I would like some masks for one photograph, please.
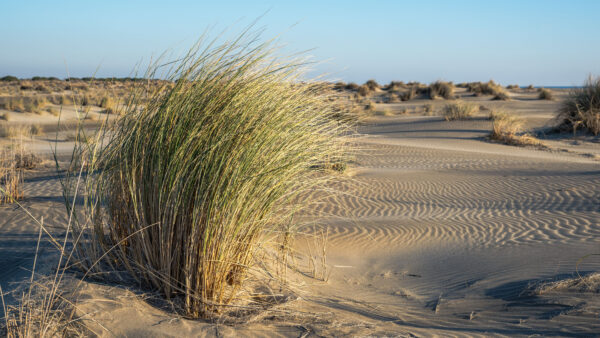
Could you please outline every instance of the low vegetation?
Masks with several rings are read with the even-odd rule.
[[[600,134],[600,77],[594,78],[590,76],[585,82],[583,87],[572,89],[567,97],[563,102],[561,107],[558,112],[557,118],[560,122],[560,127],[571,129],[574,133],[580,128],[588,131],[595,135]]]
[[[467,83],[467,89],[472,92],[477,96],[484,95],[492,95],[494,100],[507,100],[511,98],[505,88],[491,80],[487,83],[477,82]]]
[[[538,98],[542,100],[554,100],[554,96],[552,92],[549,90],[545,88],[540,88],[539,91]]]
[[[454,91],[454,85],[449,82],[437,81],[429,85],[429,95],[432,100],[439,97],[450,100],[455,98]]]
[[[443,107],[442,111],[442,115],[447,121],[458,120],[465,120],[470,118],[478,112],[478,106],[469,103],[463,102],[457,102],[455,103],[447,104]]]
[[[294,228],[293,214],[307,202],[302,200],[303,193],[322,187],[330,174],[318,168],[329,167],[331,163],[344,163],[345,145],[342,136],[347,130],[346,124],[332,118],[332,104],[320,89],[298,82],[298,64],[275,58],[268,53],[269,45],[242,45],[235,43],[203,51],[199,45],[176,67],[170,78],[174,85],[166,86],[159,91],[147,92],[144,86],[137,87],[115,126],[98,134],[97,140],[108,139],[105,147],[99,142],[78,143],[82,161],[86,161],[87,171],[99,173],[87,178],[86,218],[94,222],[74,224],[74,234],[86,239],[77,247],[80,266],[85,270],[107,271],[109,265],[127,272],[140,283],[158,290],[167,298],[180,297],[186,315],[190,317],[207,317],[226,311],[228,304],[239,304],[249,299],[247,279],[257,268],[258,254],[268,246],[267,239],[278,238],[276,248],[285,246]],[[66,181],[67,191],[75,192],[72,185]],[[98,259],[104,263],[94,265]],[[149,76],[157,69],[150,69]]]
[[[23,174],[24,169],[17,160],[19,152],[15,147],[6,147],[1,149],[0,150],[0,205],[14,202],[23,198],[24,197],[23,188],[24,179]]]
[[[499,142],[510,145],[527,146],[529,145],[543,147],[543,143],[532,136],[523,133],[524,119],[517,116],[502,112],[491,111],[490,118],[492,121],[492,131],[490,135],[490,139]]]

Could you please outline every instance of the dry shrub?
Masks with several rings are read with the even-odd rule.
[[[0,114],[0,120],[6,121],[10,121],[12,117],[11,116],[9,113],[4,113]]]
[[[359,85],[353,82],[346,84],[345,90],[346,89],[352,91],[359,91],[357,90],[361,87]]]
[[[18,166],[16,159],[18,152],[15,147],[13,147],[0,149],[0,205],[3,204],[12,203],[23,198],[24,197],[23,188],[24,181],[23,180],[23,168]]]
[[[343,135],[348,132],[347,125],[330,118],[333,113],[332,103],[312,86],[299,83],[299,63],[272,57],[270,44],[257,45],[256,36],[244,36],[235,42],[209,48],[198,45],[183,59],[178,62],[170,76],[175,85],[148,92],[144,85],[136,86],[120,118],[98,134],[98,142],[76,145],[80,155],[75,161],[85,161],[88,172],[98,173],[86,177],[86,217],[77,220],[73,227],[75,237],[84,236],[77,248],[79,263],[84,270],[112,271],[108,267],[126,271],[140,283],[159,291],[167,298],[180,297],[187,317],[207,317],[224,312],[230,303],[243,304],[249,274],[258,269],[259,254],[273,239],[273,235],[294,226],[292,215],[311,201],[301,197],[306,193],[321,189],[330,178],[329,174],[313,169],[342,161],[345,155]],[[66,179],[67,196],[72,196],[74,185]],[[147,74],[150,78],[157,69],[152,67]],[[103,264],[92,265],[101,256]]]
[[[2,104],[2,108],[6,110],[12,111],[21,112],[25,110],[23,99],[19,97],[20,98],[14,98],[13,97],[6,99]]]
[[[401,81],[392,81],[381,89],[391,91],[397,91],[406,87],[405,83]]]
[[[545,88],[540,88],[539,91],[538,98],[542,100],[554,100],[554,96],[552,92],[549,90]]]
[[[366,104],[364,106],[364,111],[369,114],[374,113],[376,110],[376,104],[372,101],[371,100],[367,100]]]
[[[380,86],[375,80],[371,79],[372,80],[368,80],[365,84],[369,89],[371,91],[377,91],[375,90],[380,89]]]
[[[510,100],[510,97],[506,91],[499,91],[494,95],[493,100],[502,100],[507,101],[505,100]]]
[[[534,291],[539,295],[552,292],[568,292],[587,293],[596,294],[600,293],[600,273],[591,273],[591,274],[574,278],[544,283],[538,286]]]
[[[431,99],[436,99],[434,98],[441,97],[449,100],[455,98],[454,91],[454,86],[452,83],[440,81],[436,81],[429,86],[429,95]]]
[[[12,138],[27,137],[31,136],[31,129],[25,126],[20,125],[16,125],[14,126],[0,126],[0,137]]]
[[[486,83],[477,82],[469,83],[467,85],[468,90],[472,92],[477,96],[482,95],[493,95],[493,100],[507,100],[510,98],[505,88],[491,80]]]
[[[372,91],[368,85],[364,84],[358,88],[358,91],[357,91],[359,95],[364,97],[369,95],[371,92]]]
[[[408,90],[400,94],[400,99],[403,101],[407,101],[411,100],[415,98],[417,94],[417,88],[414,86],[412,86],[408,88]]]
[[[465,120],[471,118],[474,114],[478,112],[478,107],[473,104],[462,102],[458,102],[445,105],[442,111],[442,115],[447,121],[458,120]]]
[[[512,90],[515,90],[520,88],[519,85],[515,84],[511,84],[513,85],[509,85],[505,88]]]
[[[541,88],[537,91],[539,92],[538,97],[539,99],[544,100],[554,100],[554,96],[552,92],[549,90],[545,88]]]
[[[388,92],[383,95],[384,102],[389,103],[395,103],[400,102],[400,96],[398,93],[394,92]]]
[[[52,115],[55,116],[59,116],[60,114],[60,110],[56,108],[52,107],[48,107],[47,109],[46,107],[46,111]]]
[[[100,101],[99,107],[104,108],[104,113],[109,114],[114,113],[116,106],[116,105],[113,99],[110,97],[104,96]]]
[[[41,125],[33,124],[30,126],[29,127],[29,133],[27,133],[31,136],[36,136],[43,135],[44,133],[43,127]]]
[[[600,134],[600,77],[594,78],[590,76],[585,82],[583,87],[571,90],[558,112],[557,118],[560,122],[560,127],[572,129],[574,133],[580,127],[596,135]]]
[[[523,128],[522,130],[525,121],[520,117],[505,113],[492,111],[489,118],[493,120],[492,132],[490,135],[490,139],[503,143],[511,145],[527,146],[528,145],[543,147],[543,143],[532,136],[527,134],[522,134]]]

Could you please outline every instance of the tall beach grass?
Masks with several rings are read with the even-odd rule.
[[[596,135],[600,134],[600,77],[595,78],[590,76],[581,88],[575,88],[571,90],[568,96],[563,102],[558,112],[557,118],[560,122],[561,127],[572,129],[574,133],[580,128],[588,131]]]
[[[258,36],[247,32],[234,41],[219,44],[215,42],[197,44],[181,60],[170,64],[166,78],[172,82],[150,91],[142,85],[133,90],[130,98],[118,108],[120,116],[114,124],[106,125],[94,140],[78,143],[72,167],[84,166],[87,170],[85,208],[73,224],[74,237],[85,239],[78,242],[77,253],[80,267],[87,271],[123,269],[139,282],[160,292],[168,298],[181,297],[187,317],[205,317],[223,311],[226,305],[240,301],[246,278],[256,265],[259,251],[265,248],[265,238],[280,238],[276,234],[288,234],[293,226],[293,214],[311,202],[302,198],[306,192],[322,188],[332,174],[325,169],[345,159],[346,147],[343,136],[348,130],[347,123],[334,118],[333,104],[328,100],[321,86],[312,86],[302,81],[304,60],[291,60],[275,56],[277,49],[272,42],[257,43]],[[150,67],[146,76],[151,79],[165,68],[156,64]],[[66,196],[74,195],[74,184],[65,180]],[[82,139],[87,137],[83,132],[78,137]]]

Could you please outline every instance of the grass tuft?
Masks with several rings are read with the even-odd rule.
[[[445,99],[450,100],[455,98],[454,91],[454,86],[451,82],[436,81],[429,86],[429,95],[431,99],[436,99],[434,98],[440,97]]]
[[[558,112],[557,119],[560,120],[560,126],[564,128],[570,128],[575,133],[578,128],[582,128],[596,135],[600,134],[600,77],[594,78],[590,76],[581,88],[576,88],[571,91],[568,96],[563,102],[561,107]]]
[[[23,168],[19,166],[15,159],[18,154],[18,152],[14,146],[10,148],[6,148],[0,149],[0,205],[5,204],[12,203],[23,198],[24,197],[23,186],[24,183],[23,178]]]
[[[452,103],[444,106],[442,111],[442,115],[447,121],[458,120],[465,120],[471,118],[474,114],[478,112],[478,107],[473,104],[462,102],[455,102],[457,103]]]
[[[540,88],[538,98],[542,100],[554,100],[554,96],[552,92],[549,90],[545,88]]]
[[[290,228],[293,213],[309,202],[303,200],[302,194],[323,187],[332,172],[318,169],[344,162],[345,147],[342,135],[348,131],[347,124],[332,118],[333,106],[320,88],[300,81],[302,60],[286,60],[275,57],[269,44],[231,42],[206,48],[197,44],[172,70],[168,77],[174,84],[150,92],[142,85],[136,87],[115,124],[97,134],[97,142],[78,142],[78,149],[90,172],[99,172],[88,177],[87,218],[94,221],[77,223],[73,230],[87,239],[78,248],[80,263],[84,269],[100,268],[104,264],[93,265],[95,260],[105,254],[104,265],[126,270],[141,283],[160,291],[168,298],[181,296],[186,315],[193,317],[208,317],[226,310],[226,305],[242,301],[248,275],[256,266],[259,253],[269,235]],[[242,36],[238,41],[256,41],[256,37]],[[151,77],[160,69],[153,67],[146,73]]]
[[[533,146],[544,147],[544,144],[533,136],[527,134],[523,134],[524,119],[520,117],[502,112],[491,111],[490,118],[493,122],[492,131],[490,135],[490,139],[499,142],[510,145],[527,146]]]

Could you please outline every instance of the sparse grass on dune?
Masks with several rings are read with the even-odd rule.
[[[365,84],[369,89],[370,91],[374,91],[381,88],[380,87],[380,86],[375,80],[371,79],[372,80],[368,80]]]
[[[415,98],[417,94],[417,90],[415,86],[410,86],[407,90],[401,93],[400,96],[401,101],[409,101]]]
[[[530,135],[522,133],[525,121],[523,118],[503,112],[492,111],[490,114],[490,118],[492,121],[492,131],[489,139],[510,145],[527,146],[534,146],[543,147],[544,145],[541,141]]]
[[[538,96],[539,99],[544,100],[554,100],[554,96],[552,92],[549,90],[545,88],[540,88]]]
[[[580,128],[587,130],[595,135],[600,134],[600,77],[594,78],[590,76],[586,81],[583,87],[572,89],[568,96],[563,102],[561,107],[558,112],[557,119],[560,120],[561,127],[572,129],[574,133]]]
[[[23,188],[24,181],[23,172],[23,167],[21,167],[16,159],[19,151],[16,147],[0,148],[0,205],[14,202],[23,198],[24,197]]]
[[[202,50],[199,44],[176,66],[169,77],[175,84],[149,93],[141,86],[135,90],[114,128],[98,134],[98,139],[109,138],[105,148],[98,142],[79,145],[89,172],[100,169],[97,175],[89,176],[86,216],[90,223],[80,222],[74,225],[75,235],[83,233],[87,239],[78,248],[80,263],[84,269],[92,268],[93,262],[114,247],[106,256],[105,265],[117,265],[144,284],[162,292],[168,299],[181,294],[186,314],[192,317],[208,316],[226,310],[226,305],[240,301],[248,274],[255,266],[256,253],[264,244],[265,235],[279,232],[288,233],[293,213],[307,201],[294,203],[302,193],[323,187],[329,176],[318,169],[344,160],[345,148],[341,135],[348,130],[346,125],[332,118],[332,104],[323,97],[322,91],[296,81],[300,75],[298,63],[274,58],[269,44],[242,44],[235,42]],[[241,40],[255,41],[255,37],[245,36]],[[153,77],[156,67],[147,74]]]
[[[482,95],[493,95],[493,100],[508,100],[511,98],[505,88],[491,80],[488,83],[476,82],[468,83],[467,86],[468,90],[472,92],[477,96]]]
[[[440,97],[445,99],[450,100],[455,98],[454,91],[454,86],[451,82],[436,81],[429,86],[429,95],[431,99],[436,99],[434,98]]]
[[[442,114],[444,118],[448,121],[457,120],[465,120],[471,118],[474,114],[478,112],[478,108],[476,105],[464,102],[458,102],[454,103],[448,104],[443,107]]]

